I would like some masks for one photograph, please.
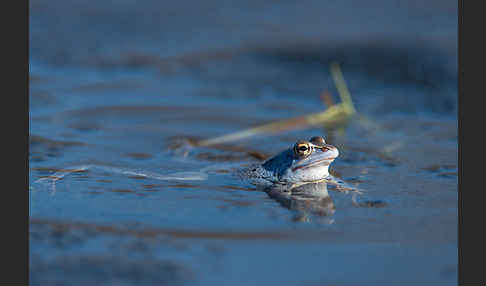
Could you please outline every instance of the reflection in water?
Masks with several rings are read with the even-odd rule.
[[[305,222],[310,222],[312,216],[315,216],[317,221],[329,224],[333,223],[335,221],[328,217],[333,215],[336,209],[331,197],[328,193],[326,182],[318,182],[316,183],[309,183],[293,187],[289,189],[282,186],[276,185],[269,187],[263,189],[269,196],[279,202],[283,206],[295,212],[294,221]]]

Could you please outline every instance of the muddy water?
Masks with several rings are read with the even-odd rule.
[[[150,1],[142,6],[126,0],[115,7],[106,2],[88,6],[79,1],[31,1],[29,148],[30,273],[31,285],[215,285],[260,285],[266,283],[285,285],[375,285],[380,284],[455,285],[457,280],[457,164],[456,5],[430,2],[426,8],[403,1],[380,3],[380,9],[365,7],[349,12],[347,0],[325,5],[318,1],[304,5],[289,2],[227,6],[213,0],[189,7]],[[307,139],[319,134],[340,149],[340,155],[331,166],[331,173],[364,192],[360,195],[340,192],[328,185],[327,194],[307,197],[311,203],[297,203],[271,195],[234,176],[234,170],[259,161],[293,144],[297,139]],[[214,137],[272,121],[321,111],[326,107],[318,95],[327,90],[337,103],[339,99],[328,69],[330,61],[340,62],[359,117],[341,126],[326,128],[320,126],[260,136],[217,147],[193,147],[190,139]]]

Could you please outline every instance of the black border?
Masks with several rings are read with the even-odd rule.
[[[26,5],[25,10],[26,12],[24,25],[25,23],[24,31],[26,31],[25,42],[25,49],[24,53],[26,54],[25,65],[25,101],[24,106],[26,112],[26,116],[24,118],[27,131],[25,136],[25,146],[27,150],[25,158],[25,163],[24,165],[26,169],[26,186],[25,190],[29,190],[23,194],[26,194],[26,216],[27,232],[25,236],[25,239],[27,247],[25,251],[26,261],[26,266],[25,285],[30,285],[29,280],[30,274],[29,269],[29,235],[30,231],[29,224],[30,215],[29,192],[30,192],[29,185],[29,130],[30,130],[29,125],[29,78],[30,74],[29,61],[30,56],[29,51],[29,14],[29,7],[30,3],[29,0],[25,0]]]
[[[22,199],[25,203],[24,208],[25,221],[27,230],[23,236],[25,242],[26,248],[21,251],[22,257],[26,257],[24,270],[26,274],[18,280],[22,282],[25,277],[25,284],[18,283],[22,285],[29,285],[29,214],[30,210],[29,203],[29,127],[29,6],[30,2],[28,0],[24,1],[20,1],[17,3],[25,3],[25,6],[21,6],[25,12],[20,19],[23,22],[18,26],[22,27],[22,33],[19,33],[23,40],[22,47],[24,48],[19,49],[21,54],[25,55],[25,59],[22,63],[23,82],[22,91],[23,97],[19,96],[24,107],[24,112],[23,121],[21,120],[26,129],[23,138],[25,143],[18,147],[25,148],[24,160],[20,161],[25,169],[25,173],[24,177],[25,187],[21,189]],[[24,226],[20,222],[19,225]]]
[[[1,16],[2,38],[1,48],[3,57],[2,68],[4,72],[2,78],[2,132],[3,151],[2,162],[3,167],[2,178],[2,202],[1,213],[3,225],[2,234],[3,246],[2,257],[5,263],[2,272],[2,284],[29,285],[29,223],[28,144],[29,122],[28,115],[29,66],[28,62],[29,54],[28,48],[29,34],[28,30],[29,16],[29,1],[14,1],[4,3]]]
[[[467,5],[469,13],[466,17],[464,0],[458,0],[458,7],[458,141],[459,145],[458,154],[458,276],[458,285],[484,285],[484,247],[486,236],[482,234],[484,228],[485,192],[483,179],[485,178],[484,171],[484,144],[482,139],[485,129],[484,110],[485,106],[482,100],[484,93],[484,54],[486,50],[483,39],[484,29],[484,11],[476,1],[468,1]],[[469,58],[468,65],[467,81],[465,75],[465,58]],[[469,163],[465,169],[465,157]],[[466,30],[463,22],[469,23]],[[466,116],[471,119],[465,121]],[[468,38],[469,44],[464,40]]]

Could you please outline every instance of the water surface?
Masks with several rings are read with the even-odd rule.
[[[93,284],[116,285],[260,285],[264,284],[297,285],[455,285],[457,280],[457,98],[455,43],[456,5],[432,3],[421,9],[397,0],[395,6],[377,1],[388,14],[366,7],[349,11],[349,1],[324,4],[320,2],[251,3],[235,7],[212,1],[188,7],[154,1],[140,6],[128,0],[114,6],[106,2],[88,6],[78,1],[33,1],[31,7],[29,154],[30,275],[31,285],[78,285]],[[340,155],[331,166],[331,173],[364,191],[360,196],[328,189],[335,210],[325,215],[310,213],[303,216],[234,175],[234,170],[276,153],[300,140],[317,135],[323,136],[340,150]],[[327,90],[337,103],[339,99],[328,69],[331,61],[340,62],[356,108],[368,121],[357,119],[335,128],[316,127],[254,137],[223,146],[195,147],[184,143],[193,138],[210,138],[277,120],[321,111],[326,107],[318,95]],[[71,170],[54,184],[38,181]],[[76,170],[80,166],[105,166]]]

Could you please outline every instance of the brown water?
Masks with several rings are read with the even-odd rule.
[[[195,4],[123,1],[115,3],[103,1],[87,5],[82,1],[31,1],[30,18],[30,92],[29,133],[30,279],[31,285],[255,285],[270,284],[291,285],[456,285],[457,278],[457,166],[456,3],[430,2],[423,8],[418,1],[368,1],[366,5],[347,1],[263,2],[235,2],[206,1]],[[306,139],[319,134],[340,150],[340,155],[331,166],[331,173],[364,191],[359,197],[329,188],[330,200],[335,209],[325,215],[308,212],[306,217],[232,174],[234,170],[291,146],[297,139]],[[189,138],[210,138],[277,120],[322,111],[325,107],[318,95],[327,90],[337,103],[339,99],[328,69],[332,60],[340,63],[357,111],[372,122],[356,119],[336,129],[317,127],[259,136],[218,147],[192,147],[183,143]],[[54,185],[38,180],[86,165],[105,167],[83,169],[67,174]]]

